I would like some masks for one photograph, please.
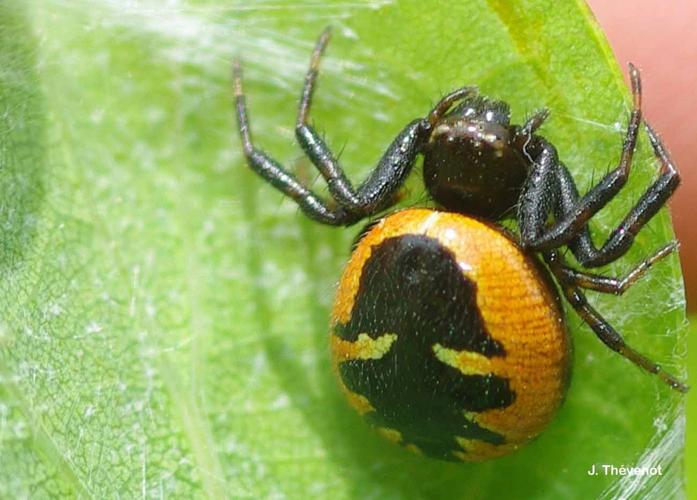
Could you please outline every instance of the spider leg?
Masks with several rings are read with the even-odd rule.
[[[330,194],[343,209],[360,217],[373,214],[392,202],[395,194],[411,171],[417,155],[427,141],[431,131],[431,127],[454,102],[474,92],[473,88],[467,87],[456,90],[445,97],[437,104],[426,119],[416,119],[409,123],[392,142],[370,175],[358,188],[354,188],[328,146],[314,128],[308,123],[313,94],[316,84],[320,60],[330,38],[330,30],[325,30],[319,38],[314,49],[302,92],[296,124],[296,138],[307,156],[317,168],[327,183]]]
[[[307,123],[311,107],[312,100],[320,65],[321,58],[331,38],[331,30],[328,26],[321,34],[316,43],[311,56],[310,65],[306,74],[304,84],[298,109],[298,113],[296,121],[296,129],[302,125]]]
[[[556,149],[542,138],[533,137],[529,145],[524,147],[523,152],[535,159],[531,170],[524,183],[518,200],[517,215],[521,242],[524,247],[529,247],[543,235],[550,212],[556,209],[559,204],[560,195],[559,190],[558,172],[561,165],[558,160]]]
[[[540,126],[546,121],[549,116],[549,109],[545,108],[539,110],[526,121],[523,125],[518,132],[518,135],[529,136],[535,133]]]
[[[655,154],[661,163],[659,178],[647,190],[618,226],[610,235],[601,247],[597,248],[593,242],[587,225],[580,228],[572,240],[567,244],[579,262],[585,267],[597,267],[618,259],[630,248],[635,236],[641,229],[658,211],[666,202],[678,186],[680,181],[679,174],[666,149],[653,129],[647,124],[647,131]],[[559,164],[558,174],[556,179],[558,183],[556,203],[554,209],[555,217],[562,218],[567,214],[571,213],[579,203],[579,197],[577,189],[571,175],[564,165]]]
[[[641,262],[622,278],[611,277],[595,274],[582,272],[575,269],[564,264],[560,267],[560,272],[563,276],[564,281],[571,284],[582,288],[610,294],[621,295],[630,287],[644,276],[649,269],[658,261],[673,253],[679,246],[677,241],[673,241],[663,247],[655,253]]]
[[[294,200],[308,217],[322,223],[332,225],[345,225],[354,222],[359,218],[340,207],[334,209],[330,208],[322,199],[306,187],[295,177],[265,153],[254,146],[251,136],[250,126],[246,108],[246,101],[242,85],[242,70],[239,61],[234,61],[233,66],[233,83],[237,120],[244,154],[251,169],[284,194]]]
[[[545,259],[551,271],[558,279],[563,292],[567,300],[583,320],[594,332],[599,339],[608,347],[629,360],[642,369],[659,377],[662,381],[678,391],[684,393],[688,391],[688,386],[666,372],[657,364],[627,345],[622,337],[588,302],[581,289],[570,281],[566,280],[563,270],[563,262],[557,251],[549,251],[544,254]]]
[[[571,246],[572,250],[582,264],[587,267],[597,267],[613,261],[624,255],[631,246],[635,236],[650,219],[663,207],[679,185],[680,177],[677,169],[660,139],[652,128],[646,123],[647,130],[655,155],[661,163],[659,176],[656,180],[644,193],[636,204],[598,250],[594,245],[586,231],[582,232],[577,241],[572,241]]]
[[[432,126],[436,124],[454,103],[467,97],[478,94],[477,88],[472,86],[466,86],[457,89],[444,96],[434,107],[429,114],[427,118],[428,122]]]
[[[522,235],[522,243],[527,248],[538,251],[550,250],[561,246],[567,243],[577,235],[579,231],[583,229],[590,218],[606,205],[619,191],[625,184],[628,178],[635,149],[642,116],[641,111],[641,84],[639,72],[634,66],[630,64],[630,74],[633,96],[633,108],[625,137],[622,154],[617,168],[606,174],[600,182],[581,198],[550,226],[545,226],[546,218],[535,222],[542,225],[535,228],[526,235]],[[529,176],[539,175],[538,170],[542,167],[537,158]],[[523,198],[526,195],[524,186]]]

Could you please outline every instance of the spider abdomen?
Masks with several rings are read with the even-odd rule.
[[[392,214],[375,225],[359,242],[342,277],[332,315],[332,359],[341,383],[352,405],[384,435],[414,451],[438,458],[454,460],[482,460],[508,454],[543,430],[564,399],[570,372],[570,343],[556,293],[543,268],[498,228],[459,214],[413,208]]]

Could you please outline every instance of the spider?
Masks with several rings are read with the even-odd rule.
[[[249,167],[282,193],[293,199],[309,218],[331,226],[349,226],[390,209],[419,155],[423,156],[423,178],[426,189],[438,210],[471,217],[501,231],[499,222],[514,217],[519,231],[512,244],[529,256],[540,255],[565,298],[605,345],[678,391],[687,392],[687,386],[626,344],[622,336],[586,300],[584,289],[619,295],[644,275],[650,267],[676,250],[677,242],[668,243],[621,279],[571,268],[562,250],[568,248],[583,268],[594,268],[616,261],[625,254],[644,225],[659,211],[679,185],[679,174],[659,136],[644,122],[654,154],[660,164],[659,175],[600,246],[593,243],[587,222],[621,191],[629,176],[642,120],[640,71],[630,63],[629,68],[633,104],[619,163],[582,197],[567,167],[560,160],[555,146],[536,132],[549,116],[547,108],[536,113],[522,125],[511,124],[509,104],[480,95],[475,87],[465,86],[445,95],[425,117],[415,119],[406,125],[388,147],[374,169],[358,187],[354,187],[329,147],[308,121],[321,57],[331,36],[329,28],[321,34],[314,49],[300,99],[295,130],[297,141],[327,183],[331,203],[316,194],[265,152],[257,148],[252,140],[239,60],[232,65],[236,112],[243,150]],[[398,262],[394,252],[413,253],[420,259],[393,280],[412,275],[421,280],[422,263],[443,258],[448,252],[437,253],[420,235],[409,234],[409,243],[390,242],[389,249],[383,245],[388,238],[373,236],[367,254],[382,255],[382,264],[371,267],[377,277],[388,263]],[[391,349],[399,334],[360,333],[356,331],[337,340],[337,350],[351,362],[361,362],[361,384],[368,376],[364,368]],[[405,430],[399,438],[439,457],[450,456],[451,442],[446,450],[432,448],[436,438],[406,438]],[[370,289],[341,291],[335,309],[343,310],[346,293],[351,304],[360,302]],[[507,407],[516,396],[504,391],[508,384],[502,381],[499,400],[489,402],[490,407]],[[344,331],[350,315],[335,312],[335,331]],[[472,369],[462,368],[464,374],[482,376],[476,383],[491,383],[493,375],[485,370],[474,375]],[[473,438],[495,443],[488,434],[473,432],[474,420],[463,426],[473,433]],[[402,237],[411,219],[406,216],[391,231]],[[481,353],[491,357],[504,355],[493,347]],[[352,272],[365,273],[369,266],[362,261]],[[373,346],[370,356],[356,352],[367,345]],[[387,426],[384,414],[382,428],[398,429],[396,421]],[[495,392],[489,384],[480,395]],[[355,405],[363,413],[369,408],[362,403]],[[375,230],[375,221],[362,234]],[[442,321],[435,316],[427,318],[431,323]],[[373,411],[380,408],[368,397]],[[399,301],[388,307],[402,308]],[[357,383],[347,389],[356,393]],[[352,344],[342,344],[351,336]],[[424,272],[437,273],[431,267]]]

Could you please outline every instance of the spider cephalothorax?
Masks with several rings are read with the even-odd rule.
[[[474,95],[465,99],[433,124],[429,140],[423,149],[424,161],[423,165],[424,183],[433,199],[442,206],[450,210],[496,220],[512,215],[523,184],[527,176],[530,164],[522,150],[530,136],[530,131],[510,125],[510,112],[507,104]]]

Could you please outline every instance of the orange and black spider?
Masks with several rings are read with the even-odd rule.
[[[632,64],[629,68],[634,102],[619,164],[582,197],[553,145],[536,132],[549,115],[547,110],[540,111],[521,126],[511,124],[508,104],[479,95],[474,87],[461,87],[442,98],[426,117],[413,120],[397,135],[367,179],[355,188],[329,148],[308,120],[320,59],[331,35],[327,29],[318,39],[302,91],[295,131],[301,147],[325,180],[334,202],[324,201],[252,142],[239,61],[234,64],[234,87],[239,130],[247,162],[254,171],[300,206],[305,215],[323,224],[345,227],[376,216],[361,234],[341,280],[332,314],[331,337],[332,358],[341,386],[353,407],[390,439],[413,451],[445,460],[482,460],[510,453],[541,432],[562,403],[570,379],[571,346],[553,277],[569,303],[607,346],[680,392],[688,387],[626,344],[621,335],[587,302],[583,289],[620,295],[658,261],[676,250],[677,242],[670,242],[621,279],[572,269],[559,249],[568,248],[583,268],[599,267],[623,257],[644,225],[661,209],[680,183],[678,173],[658,135],[645,124],[660,169],[658,177],[600,247],[592,241],[587,221],[620,193],[628,178],[642,122],[640,73]],[[422,155],[424,184],[437,208],[412,208],[385,215],[410,172],[418,155]],[[497,223],[515,217],[519,234],[510,234]]]

